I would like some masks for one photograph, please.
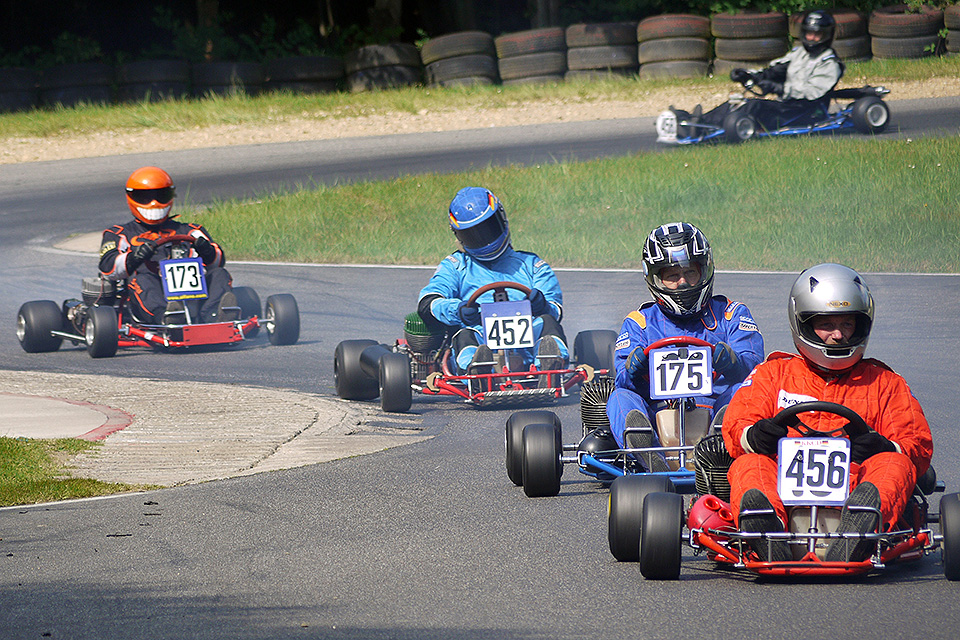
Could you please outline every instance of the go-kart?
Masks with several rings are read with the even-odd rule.
[[[812,430],[799,420],[799,414],[812,411],[836,414],[849,422],[843,429],[851,437],[869,429],[859,414],[839,404],[817,401],[800,403],[781,411],[773,420],[796,427],[804,436],[780,440],[778,492],[789,512],[788,531],[763,533],[742,531],[735,526],[727,485],[727,495],[701,494],[685,514],[683,498],[668,487],[664,490],[640,485],[629,488],[634,501],[642,506],[634,515],[639,534],[632,542],[638,548],[641,573],[648,579],[679,579],[683,540],[698,553],[723,566],[767,576],[850,576],[883,569],[890,564],[916,560],[940,546],[947,580],[960,580],[960,493],[942,496],[939,514],[930,514],[927,496],[945,489],[931,468],[920,478],[898,523],[883,522],[879,511],[870,507],[849,507],[878,513],[878,526],[874,531],[837,533],[840,510],[849,492],[850,440],[839,436],[841,430],[825,433]],[[841,538],[874,540],[877,546],[871,557],[861,561],[826,561],[828,544]],[[773,541],[788,543],[793,560],[763,561],[754,551],[750,541],[768,544],[767,558]],[[728,467],[730,460],[712,470],[718,474]],[[939,535],[928,526],[939,519]]]
[[[260,317],[261,304],[258,294],[251,287],[236,287],[232,289],[237,301],[238,320],[208,323],[198,322],[199,307],[207,295],[202,259],[189,256],[194,236],[178,234],[160,238],[156,245],[174,244],[170,249],[171,258],[160,262],[159,269],[166,299],[183,301],[182,309],[162,324],[145,324],[136,320],[127,305],[128,295],[126,284],[99,277],[82,279],[82,299],[66,299],[61,306],[50,300],[26,302],[20,307],[17,318],[17,335],[23,349],[30,353],[56,351],[65,339],[76,345],[83,344],[92,358],[113,357],[120,347],[157,347],[176,348],[235,343],[255,337],[261,327],[265,328],[272,345],[295,344],[299,338],[300,322],[297,302],[291,294],[274,294],[267,299]]]
[[[852,129],[864,134],[881,133],[890,121],[890,110],[882,98],[890,92],[884,87],[864,86],[856,88],[834,89],[827,93],[831,105],[826,115],[811,122],[809,115],[799,115],[785,121],[779,128],[767,130],[743,108],[748,102],[743,93],[730,93],[729,110],[721,125],[683,119],[678,121],[675,112],[664,111],[656,120],[657,141],[666,144],[687,145],[713,141],[722,141],[738,143],[754,138],[803,135],[847,130]],[[759,98],[763,95],[755,89],[759,80],[756,72],[748,72],[749,77],[742,82],[745,91]]]
[[[492,349],[494,361],[490,372],[458,374],[452,361],[450,332],[432,334],[415,312],[405,317],[404,336],[391,346],[367,339],[342,341],[337,345],[334,356],[335,389],[340,398],[350,400],[371,400],[380,397],[381,410],[404,413],[410,409],[414,392],[427,396],[452,396],[481,407],[510,404],[550,403],[568,395],[572,388],[612,369],[615,332],[605,330],[583,331],[576,336],[573,355],[576,365],[562,369],[537,369],[534,365],[525,366],[518,350],[533,348],[533,319],[528,300],[508,300],[507,289],[513,289],[527,295],[531,289],[520,283],[502,281],[488,284],[476,289],[466,302],[480,309],[486,345]],[[479,303],[479,297],[493,290],[494,302]]]

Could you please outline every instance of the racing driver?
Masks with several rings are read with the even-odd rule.
[[[99,270],[104,277],[114,280],[127,280],[129,309],[137,321],[144,324],[186,324],[187,320],[183,301],[166,301],[159,273],[158,262],[169,257],[170,244],[157,246],[160,239],[175,235],[188,235],[194,238],[191,255],[200,257],[203,261],[208,294],[200,309],[200,322],[233,321],[240,316],[236,298],[231,289],[231,276],[223,267],[225,260],[223,252],[201,225],[177,222],[171,214],[175,190],[172,178],[165,170],[147,165],[134,171],[126,181],[126,200],[134,219],[126,223],[112,226],[103,232],[99,255]]]
[[[877,530],[877,509],[888,526],[896,524],[919,476],[928,469],[932,454],[932,436],[924,413],[903,378],[877,359],[863,359],[874,317],[874,302],[868,287],[856,271],[838,264],[820,264],[802,272],[789,293],[788,314],[791,332],[799,354],[774,352],[748,376],[730,403],[724,417],[722,431],[726,447],[734,460],[728,472],[732,504],[739,506],[739,525],[742,531],[757,532],[785,531],[786,512],[777,492],[778,467],[776,457],[780,438],[802,435],[796,430],[770,420],[781,410],[801,402],[818,400],[839,403],[859,413],[871,430],[850,439],[852,489],[841,512],[838,531],[863,533]],[[876,542],[864,539],[850,538],[834,540],[826,552],[826,561],[863,561],[872,554]],[[843,418],[825,412],[802,415],[804,424],[817,431],[830,432],[847,424]],[[760,560],[785,561],[793,559],[786,541],[774,541],[768,558],[767,541],[750,541]]]
[[[614,390],[607,401],[606,410],[614,437],[621,447],[642,448],[659,445],[659,440],[652,427],[656,422],[656,413],[664,408],[663,403],[651,401],[646,347],[663,338],[685,336],[705,340],[713,346],[713,366],[715,374],[712,396],[693,398],[694,402],[714,414],[727,404],[739,384],[764,357],[763,339],[749,309],[740,302],[731,301],[722,295],[713,296],[714,264],[711,248],[702,232],[691,223],[677,222],[659,226],[650,233],[644,244],[642,254],[644,278],[654,301],[646,302],[624,319],[615,347],[616,380]],[[649,471],[668,471],[666,463],[659,454],[640,454],[640,459]]]

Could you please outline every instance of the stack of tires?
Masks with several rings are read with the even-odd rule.
[[[781,12],[757,13],[744,12],[735,14],[723,13],[711,16],[711,32],[715,38],[715,58],[713,66],[716,75],[728,74],[733,68],[762,68],[771,61],[787,53],[790,48],[787,15]]]
[[[556,82],[563,82],[567,68],[567,58],[565,30],[561,27],[547,27],[502,35],[495,39],[495,47],[498,58],[499,74],[504,85]]]
[[[250,95],[256,95],[261,91],[264,79],[263,64],[256,62],[212,61],[192,64],[191,75],[193,95],[199,97],[212,95],[225,96],[231,96],[243,94]]]
[[[28,110],[36,106],[38,98],[38,90],[39,74],[30,69],[11,67],[7,68],[0,68],[0,112],[10,112]]]
[[[177,99],[189,95],[190,65],[186,60],[140,60],[121,65],[118,76],[119,83],[118,96],[119,101],[155,101],[170,98]]]
[[[709,19],[701,16],[682,14],[665,14],[646,18],[638,24],[636,36],[639,43],[638,52],[638,60],[640,64],[640,77],[646,79],[664,77],[692,77],[705,76],[709,69],[711,50],[709,41],[711,25]]]
[[[86,62],[61,65],[45,70],[40,78],[40,101],[47,105],[61,105],[67,107],[83,103],[92,104],[109,104],[112,100],[112,87],[114,80],[114,68],[111,64],[95,62]]]
[[[947,32],[945,47],[948,55],[955,55],[960,52],[960,5],[949,5],[944,10],[944,21]]]
[[[635,75],[638,70],[636,22],[614,22],[614,23],[574,24],[566,28],[565,35],[565,42],[567,49],[567,69],[565,79],[585,78],[589,79],[613,74],[622,75]]]
[[[850,9],[838,9],[829,11],[837,23],[832,47],[839,57],[845,62],[860,62],[868,60],[872,57],[870,37],[867,32],[867,16],[862,12]],[[806,13],[791,14],[789,21],[790,36],[799,42],[801,26]]]
[[[902,4],[879,8],[870,13],[868,32],[872,36],[871,45],[873,56],[879,58],[919,58],[933,54],[939,44],[939,32],[944,24],[944,12],[940,9],[923,5],[917,13],[912,13],[908,5]]]
[[[265,88],[272,90],[283,90],[306,94],[327,93],[336,91],[345,74],[343,61],[338,58],[326,56],[296,56],[282,58],[270,61],[265,64]]]
[[[479,31],[465,31],[445,35],[430,39],[423,46],[420,53],[421,60],[425,68],[426,81],[429,86],[457,86],[492,85],[498,81],[498,67],[493,37],[487,33]]]
[[[346,56],[344,61],[347,87],[352,92],[356,92],[403,87],[419,84],[422,80],[423,70],[419,52],[414,45],[402,43],[369,45],[350,52]]]

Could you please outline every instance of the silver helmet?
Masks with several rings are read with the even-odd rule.
[[[791,289],[788,304],[788,315],[794,342],[801,355],[823,369],[834,371],[840,371],[850,368],[862,359],[869,337],[874,316],[874,301],[866,284],[857,272],[843,265],[827,263],[812,267],[802,272]],[[848,343],[841,345],[827,345],[814,332],[812,322],[817,316],[854,314],[857,327]]]
[[[670,315],[682,317],[692,317],[700,314],[711,298],[714,278],[714,265],[711,248],[705,237],[697,227],[688,223],[677,222],[659,226],[651,232],[644,244],[642,256],[644,276],[649,289],[655,300],[664,312]],[[665,286],[660,276],[662,270],[669,267],[685,267],[693,264],[698,265],[701,276],[696,285],[670,289]]]

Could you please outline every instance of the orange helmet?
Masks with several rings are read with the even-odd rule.
[[[159,225],[167,219],[170,213],[175,195],[175,188],[169,174],[160,168],[148,166],[136,170],[129,177],[126,184],[126,196],[128,205],[135,218],[146,225]]]

